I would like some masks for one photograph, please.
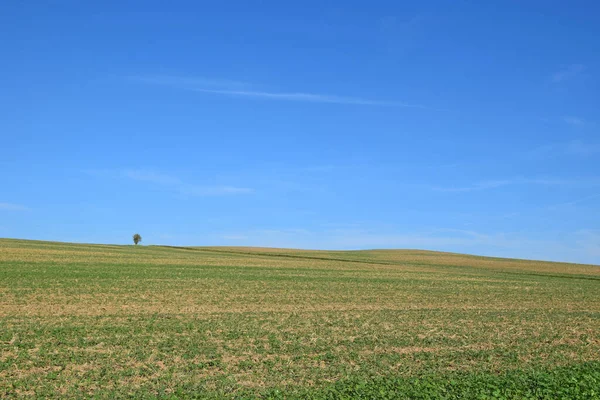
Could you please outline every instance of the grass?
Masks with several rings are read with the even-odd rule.
[[[412,250],[350,251],[307,251],[276,249],[89,245],[0,239],[0,398],[26,397],[179,398],[542,398],[600,398],[600,266],[489,258]]]

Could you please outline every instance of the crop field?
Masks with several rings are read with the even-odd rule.
[[[413,250],[344,251],[310,251],[258,248],[130,246],[72,244],[2,239],[0,243],[0,398],[36,397],[41,398],[405,398],[600,398],[600,266],[490,258]]]

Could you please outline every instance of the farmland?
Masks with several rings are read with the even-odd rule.
[[[491,258],[412,250],[334,251],[309,251],[259,248],[130,246],[72,244],[2,239],[0,243],[0,397],[66,398],[179,397],[322,397],[391,396],[416,390],[439,398],[456,394],[516,397],[526,394],[549,398],[559,390],[571,390],[565,394],[597,399],[600,389],[600,266]]]

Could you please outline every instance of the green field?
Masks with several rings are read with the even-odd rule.
[[[600,266],[501,259],[411,250],[347,251],[306,251],[281,249],[87,245],[1,239],[0,244],[0,398],[24,397],[179,398],[254,398],[401,398],[600,398]]]

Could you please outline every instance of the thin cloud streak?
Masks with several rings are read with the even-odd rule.
[[[182,184],[181,180],[178,178],[163,174],[157,173],[153,171],[141,170],[135,170],[127,169],[122,172],[123,175],[128,178],[134,180],[154,183],[164,185],[178,185]]]
[[[169,76],[137,76],[129,78],[138,82],[155,85],[167,86],[209,94],[235,97],[250,98],[259,98],[277,101],[285,101],[350,105],[373,106],[401,107],[410,108],[429,109],[429,107],[417,104],[412,104],[403,102],[375,100],[358,97],[332,95],[315,93],[293,92],[282,92],[258,90],[250,90],[249,88],[256,85],[243,82],[231,80]]]
[[[0,210],[11,211],[25,211],[29,210],[29,208],[25,206],[19,204],[9,203],[0,203]]]
[[[206,186],[190,184],[184,182],[179,178],[164,174],[146,170],[133,170],[130,169],[122,171],[122,175],[127,178],[138,181],[149,182],[167,187],[178,192],[183,195],[188,196],[197,196],[201,197],[208,196],[217,196],[228,195],[247,194],[252,193],[253,189],[244,187],[226,186]]]
[[[573,155],[580,156],[588,156],[593,154],[600,153],[600,143],[586,143],[582,141],[578,140],[573,140],[568,144],[566,149],[568,153]]]
[[[547,207],[548,209],[553,210],[562,207],[566,207],[571,206],[591,200],[600,197],[600,193],[590,195],[583,197],[570,201],[552,205]]]
[[[318,103],[344,104],[351,105],[382,106],[417,108],[425,109],[427,107],[420,105],[397,102],[392,102],[373,100],[360,98],[308,93],[285,93],[256,91],[234,90],[193,89],[199,92],[242,97],[264,98],[273,100],[290,101]]]
[[[182,185],[179,189],[181,194],[193,196],[213,196],[228,195],[245,194],[249,194],[254,192],[254,190],[250,188],[239,187],[229,186],[218,186],[208,187],[193,185]]]
[[[212,87],[228,88],[232,89],[236,88],[240,89],[252,86],[249,83],[240,81],[224,79],[214,79],[199,77],[186,77],[162,75],[155,75],[153,76],[136,76],[130,77],[130,79],[138,82],[157,85],[162,85],[178,87],[184,89],[188,89]]]
[[[587,142],[575,139],[567,142],[551,143],[545,144],[524,153],[525,156],[529,158],[539,158],[557,156],[569,156],[586,157],[600,152],[600,142],[596,143],[592,142]]]
[[[577,117],[571,116],[565,116],[564,118],[563,116],[563,121],[568,124],[577,126],[581,126],[586,124],[585,120],[582,119]]]
[[[572,64],[567,67],[557,72],[552,75],[552,81],[555,83],[559,83],[573,78],[581,74],[586,68],[583,64]]]
[[[497,180],[485,181],[477,183],[471,186],[461,187],[448,187],[432,186],[430,189],[443,192],[471,192],[497,188],[514,185],[535,185],[558,186],[594,187],[600,186],[600,178],[582,179],[551,179],[529,178],[513,178],[515,179]]]
[[[85,171],[91,175],[115,179],[126,179],[139,182],[143,182],[163,187],[168,190],[176,192],[184,196],[200,197],[250,194],[254,192],[254,188],[240,187],[229,185],[218,185],[210,186],[190,184],[177,177],[147,169],[123,169],[121,170],[103,170]]]

